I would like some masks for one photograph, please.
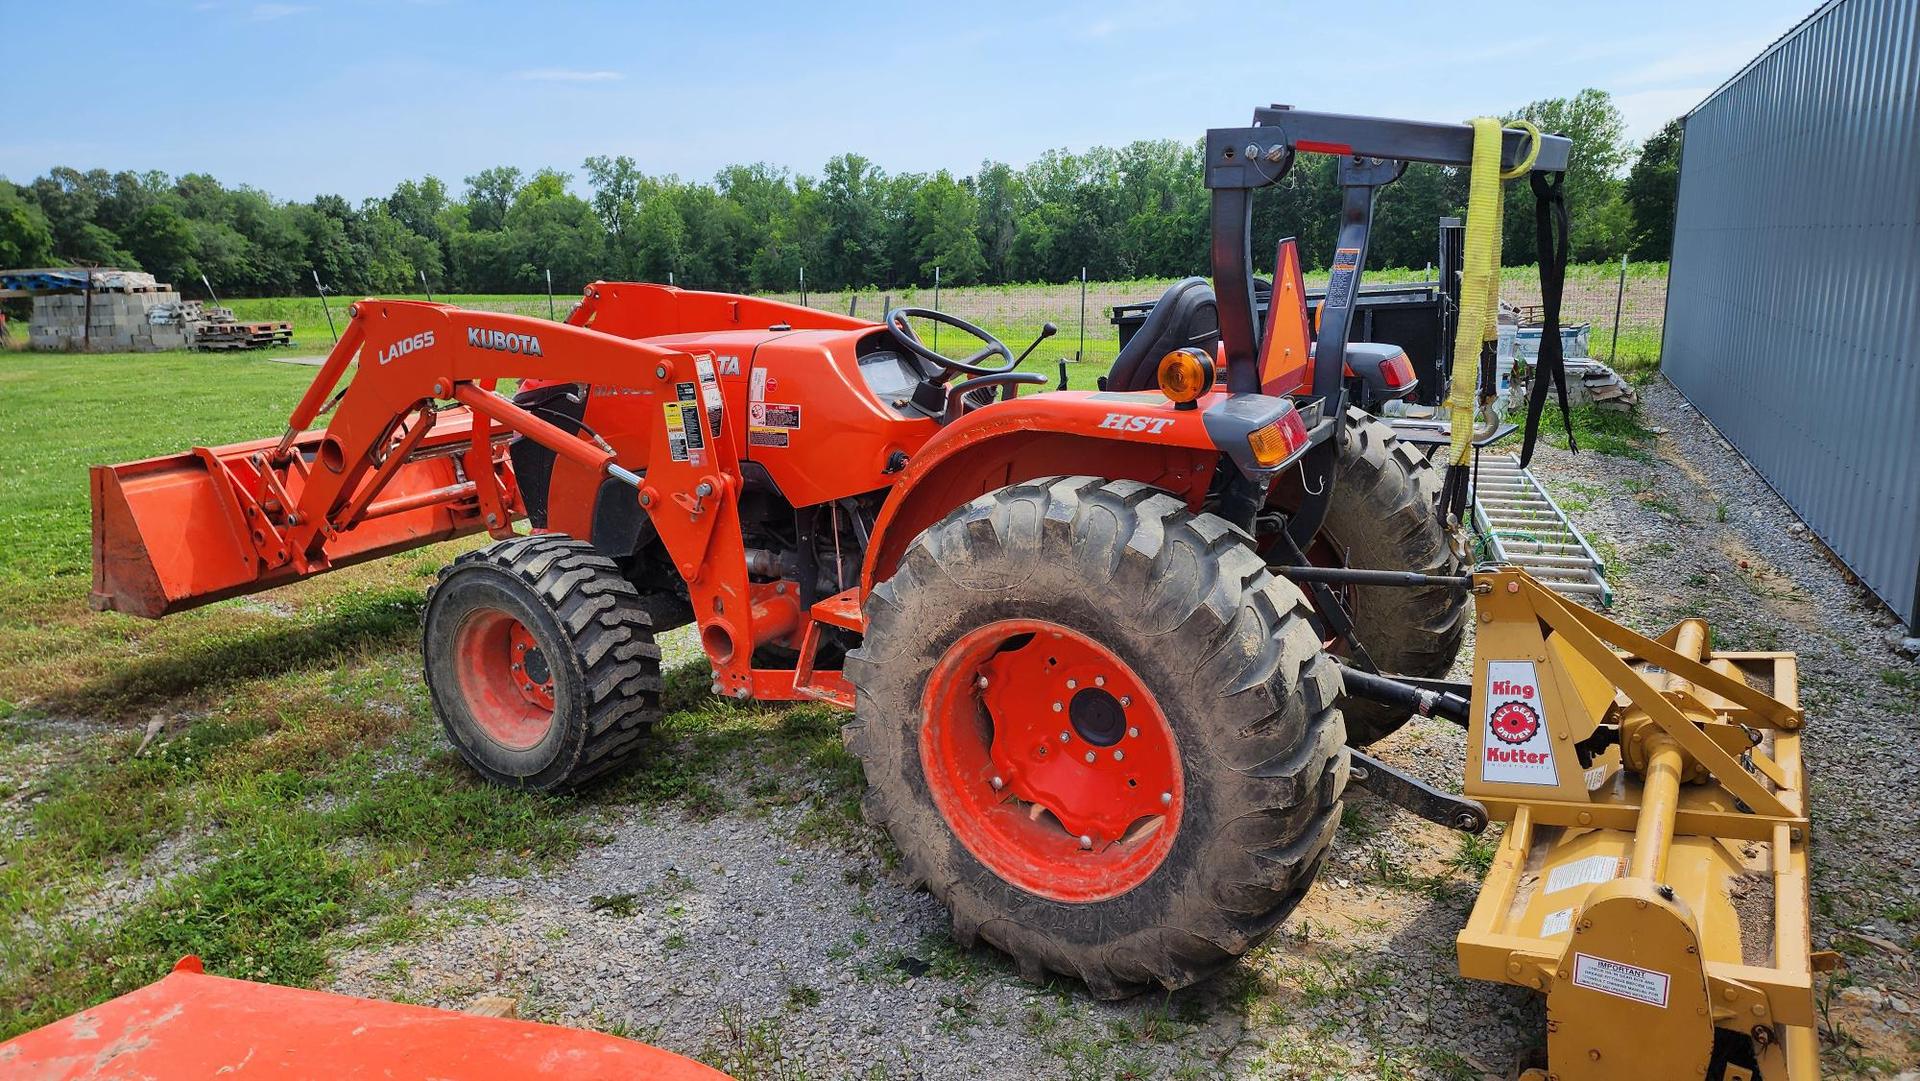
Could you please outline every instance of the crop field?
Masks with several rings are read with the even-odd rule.
[[[937,905],[894,880],[892,846],[859,817],[860,767],[840,744],[841,715],[824,707],[736,705],[708,694],[709,670],[684,632],[664,636],[668,714],[636,768],[581,798],[538,797],[479,784],[444,743],[418,675],[423,592],[439,567],[477,540],[437,546],[154,622],[86,608],[90,569],[86,467],[278,432],[314,370],[258,354],[0,355],[0,1039],[151,981],[187,952],[226,975],[460,1008],[483,994],[517,997],[523,1015],[649,1040],[751,1080],[891,1076],[1474,1078],[1500,1074],[1534,1048],[1543,1025],[1530,996],[1457,978],[1451,944],[1493,851],[1359,794],[1349,798],[1335,855],[1290,923],[1231,973],[1190,990],[1108,1006],[1073,985],[1026,986],[998,954],[955,946]],[[1802,652],[1817,781],[1815,945],[1845,954],[1850,970],[1821,984],[1823,1054],[1828,1077],[1890,1077],[1920,1060],[1910,955],[1920,942],[1908,827],[1885,818],[1900,775],[1863,786],[1839,779],[1847,755],[1896,760],[1907,745],[1899,729],[1920,705],[1920,676],[1878,642],[1884,622],[1806,542],[1786,542],[1771,495],[1712,444],[1644,360],[1622,364],[1647,377],[1650,417],[1580,416],[1585,455],[1542,450],[1557,495],[1605,548],[1628,621],[1647,630],[1701,610],[1737,645]],[[1037,366],[1073,351],[1078,286],[942,291],[942,306],[983,320],[1017,347],[1046,318],[1064,328]],[[1382,752],[1437,785],[1457,784],[1460,737],[1444,724],[1417,721]],[[1150,281],[1089,289],[1089,349],[1069,374],[1083,388],[1106,366],[1105,305],[1156,295]],[[298,356],[323,352],[330,339],[315,299],[234,301],[239,317],[295,319]],[[1656,358],[1663,274],[1629,277],[1626,309],[1657,314],[1621,336]],[[1583,272],[1570,286],[1570,311],[1613,310],[1613,279]],[[443,298],[544,317],[545,296]],[[857,311],[875,313],[885,297],[861,294]],[[845,294],[807,299],[845,312]]]

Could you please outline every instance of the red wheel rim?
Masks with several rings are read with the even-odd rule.
[[[516,617],[498,609],[486,608],[469,613],[456,631],[454,649],[457,682],[469,713],[488,738],[510,750],[526,750],[538,745],[552,727],[554,711],[553,680],[550,665],[534,636]]]
[[[1177,742],[1159,706],[1137,674],[1108,649],[1079,632],[1047,621],[1016,619],[990,623],[964,636],[941,657],[926,685],[920,741],[921,762],[934,801],[961,843],[998,877],[1030,893],[1065,902],[1093,902],[1121,895],[1144,882],[1164,860],[1177,834],[1184,798]]]

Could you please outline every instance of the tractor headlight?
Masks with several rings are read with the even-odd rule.
[[[1157,370],[1158,385],[1163,394],[1175,404],[1189,406],[1213,387],[1215,370],[1210,358],[1199,349],[1183,348],[1168,353],[1161,358]]]

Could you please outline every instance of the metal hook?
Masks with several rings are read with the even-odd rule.
[[[1303,461],[1298,467],[1300,472],[1302,487],[1306,494],[1310,496],[1317,497],[1323,493],[1326,489],[1324,478],[1318,489],[1313,488],[1308,485],[1308,480]]]

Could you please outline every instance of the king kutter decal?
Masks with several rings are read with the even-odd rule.
[[[1533,661],[1488,661],[1486,692],[1484,696],[1481,777],[1485,782],[1551,786],[1557,783],[1540,687]]]

